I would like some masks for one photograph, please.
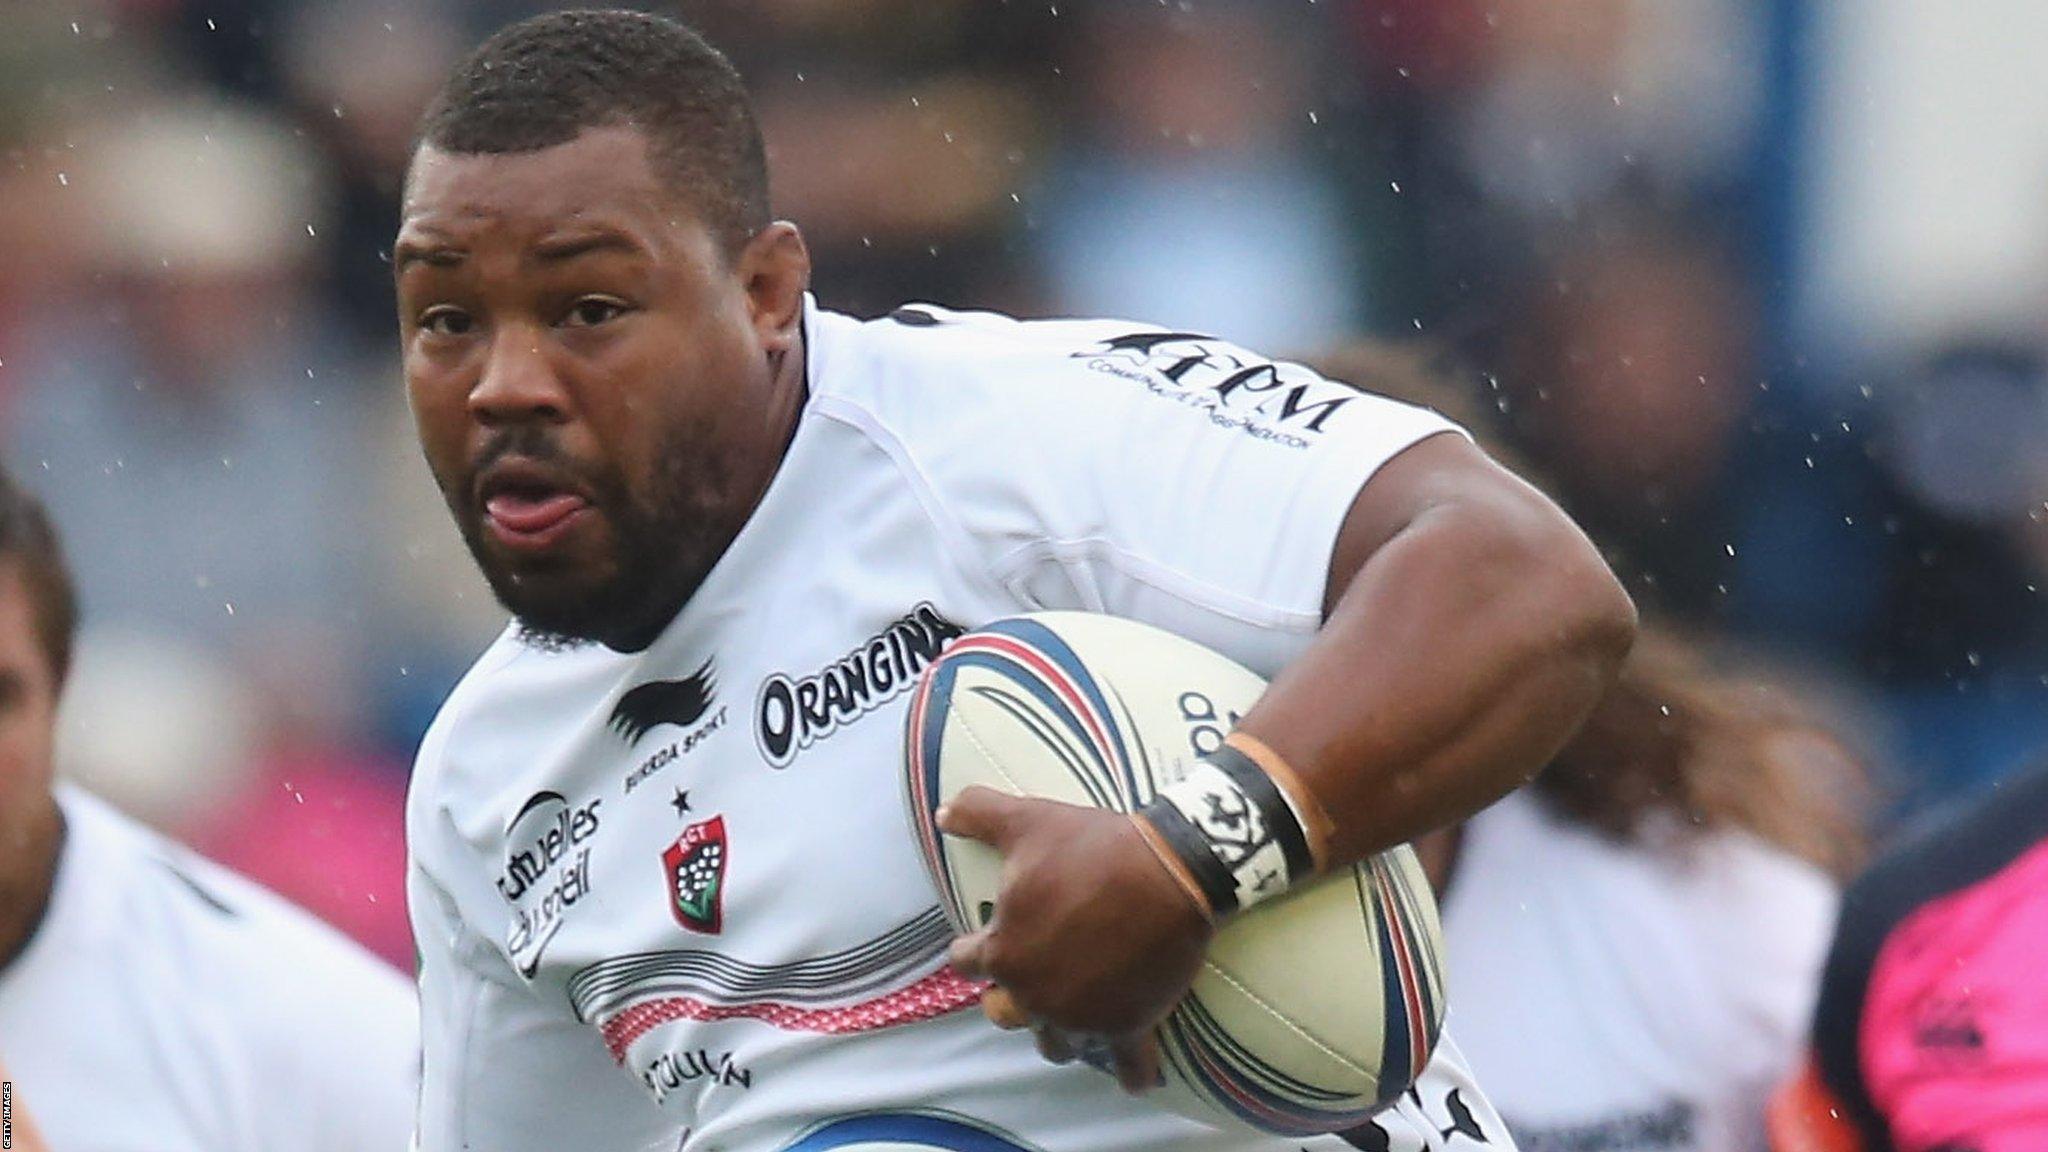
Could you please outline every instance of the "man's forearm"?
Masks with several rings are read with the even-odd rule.
[[[1590,542],[1548,502],[1517,484],[1494,486],[1428,506],[1371,553],[1345,587],[1313,645],[1280,675],[1239,727],[1285,758],[1335,823],[1332,861],[1355,860],[1465,817],[1533,777],[1573,734],[1610,683],[1634,636],[1634,608]]]

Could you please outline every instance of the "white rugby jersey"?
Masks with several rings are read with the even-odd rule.
[[[337,932],[267,891],[135,824],[80,790],[59,786],[67,831],[49,907],[25,949],[0,972],[0,1054],[50,1147],[66,1152],[351,1152],[404,1148],[413,1118],[419,1065],[415,1006],[406,979]]]
[[[424,743],[409,805],[410,899],[421,953],[426,1062],[420,1144],[424,1150],[686,1149],[690,1152],[816,1152],[856,1145],[977,1152],[1345,1148],[1335,1137],[1297,1143],[1222,1134],[1125,1095],[1099,1070],[1043,1062],[1027,1034],[997,1031],[976,1011],[977,988],[945,966],[949,930],[916,849],[901,782],[903,714],[915,676],[954,635],[1003,615],[1052,607],[1110,612],[1176,630],[1270,676],[1315,633],[1337,528],[1361,485],[1394,453],[1452,426],[1431,413],[1365,394],[1208,337],[1119,322],[1032,322],[916,306],[865,324],[806,304],[808,398],[786,458],[756,512],[689,604],[646,651],[625,655],[594,645],[549,652],[503,637],[452,694]],[[1415,1095],[1353,1138],[1369,1150],[1505,1147],[1501,1126],[1446,1041]]]
[[[1449,961],[1446,983],[1455,993],[1463,1049],[1526,1150],[1549,1152],[1735,1152],[1765,1148],[1764,1109],[1769,1094],[1799,1058],[1836,911],[1837,889],[1820,871],[1741,832],[1710,835],[1669,851],[1613,840],[1554,815],[1527,791],[1506,798],[1468,822],[1442,912]]]

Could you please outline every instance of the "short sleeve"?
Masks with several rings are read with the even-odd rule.
[[[1027,608],[1102,611],[1158,625],[1223,651],[1267,676],[1294,656],[1319,626],[1331,555],[1344,517],[1363,486],[1391,459],[1420,440],[1459,429],[1434,412],[1385,398],[1210,337],[1106,323],[1055,325],[1025,353],[993,353],[986,377],[937,400],[941,406],[979,404],[943,426],[936,419],[919,449],[947,507],[960,517],[993,578]]]
[[[1320,626],[1333,548],[1348,509],[1377,469],[1415,442],[1453,427],[1433,414],[1375,396],[1324,393],[1350,410],[1324,426],[1324,433],[1275,441],[1221,428],[1181,429],[1162,419],[1137,421],[1127,443],[1095,444],[1072,464],[1097,478],[1087,501],[1077,501],[1066,524],[1050,524],[1044,541],[1023,546],[998,562],[998,577],[1036,606],[1092,609],[1151,623],[1215,647],[1270,677]]]

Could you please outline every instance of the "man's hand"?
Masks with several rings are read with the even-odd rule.
[[[1214,930],[1208,919],[1157,858],[1126,815],[970,787],[938,811],[940,830],[986,843],[1004,856],[1005,868],[993,918],[985,928],[954,941],[950,960],[964,974],[997,982],[984,1003],[1000,1024],[1038,1028],[1041,1051],[1056,1059],[1072,1052],[1070,1036],[1100,1036],[1108,1039],[1120,1081],[1128,1092],[1144,1091],[1159,1080],[1159,1056],[1152,1032],[1189,988]]]

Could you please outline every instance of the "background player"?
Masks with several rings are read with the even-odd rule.
[[[2048,940],[2048,766],[2038,766],[2001,783],[1985,795],[1932,815],[1883,854],[1847,891],[1812,1022],[1812,1058],[1773,1100],[1771,1138],[1777,1152],[2016,1152],[2048,1143],[2048,1004],[2041,995],[2040,959]]]
[[[1768,1093],[1798,1060],[1842,884],[1861,863],[1868,770],[1796,691],[1767,681],[1753,663],[1712,652],[1659,613],[1651,610],[1620,675],[1584,725],[1531,786],[1415,845],[1438,890],[1461,1046],[1524,1147],[1650,1152],[1722,1152],[1761,1146]],[[1329,373],[1453,415],[1474,429],[1485,422],[1441,372],[1386,344],[1359,345],[1320,363]],[[1503,461],[1541,482],[1527,462],[1490,443]]]
[[[52,732],[76,625],[73,590],[56,538],[40,505],[0,472],[0,1040],[6,1065],[52,1146],[67,1152],[144,1148],[198,1152],[400,1149],[413,1111],[417,1062],[415,1009],[400,975],[311,917],[255,886],[140,827],[78,789],[52,785]]]
[[[426,116],[394,253],[407,381],[427,458],[485,576],[519,621],[452,695],[423,748],[408,816],[428,1055],[422,1147],[538,1147],[602,1137],[627,1147],[688,1137],[725,1149],[838,1138],[878,1108],[921,1133],[933,1108],[976,1131],[1070,1147],[1235,1146],[1118,1095],[1093,1071],[1039,1065],[1024,1038],[1002,1038],[962,1012],[981,988],[944,972],[931,937],[932,903],[897,796],[901,695],[921,653],[996,615],[1052,606],[1119,612],[1195,637],[1278,679],[1240,726],[1239,752],[1274,798],[1266,818],[1293,821],[1326,865],[1359,858],[1467,813],[1523,781],[1567,738],[1610,679],[1634,632],[1633,609],[1589,543],[1557,509],[1426,412],[1365,396],[1208,336],[1113,321],[1032,324],[916,306],[864,325],[808,301],[809,259],[796,227],[769,217],[761,142],[736,74],[680,24],[626,13],[563,13],[507,28],[460,66]],[[1172,874],[1194,857],[1163,854],[1124,816],[979,792],[955,802],[945,823],[1004,850],[1010,878],[991,927],[955,945],[953,963],[1000,984],[994,1016],[1113,1038],[1125,1084],[1142,1089],[1156,1073],[1148,1030],[1181,993],[1225,904],[1198,907]],[[1395,1147],[1503,1139],[1447,1040],[1418,1095],[1383,1118]],[[618,1093],[635,1078],[664,1111],[634,1110]],[[633,742],[663,728],[670,745],[650,755]]]

